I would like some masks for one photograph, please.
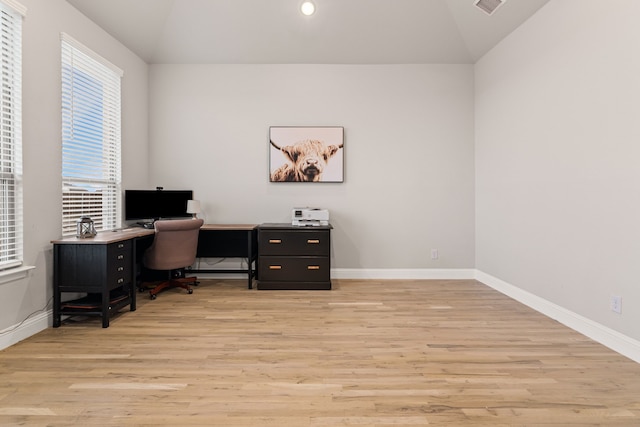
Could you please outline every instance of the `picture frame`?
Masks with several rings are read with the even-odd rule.
[[[321,183],[344,183],[344,127],[334,126],[270,126],[269,131],[269,182],[298,182]]]

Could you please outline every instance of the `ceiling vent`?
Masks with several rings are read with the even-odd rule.
[[[475,5],[480,9],[489,15],[492,15],[495,11],[499,7],[507,0],[475,0]]]

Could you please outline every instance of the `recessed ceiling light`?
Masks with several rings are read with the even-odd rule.
[[[315,6],[313,2],[311,1],[304,1],[300,7],[301,11],[304,15],[308,16],[312,15],[315,11]]]

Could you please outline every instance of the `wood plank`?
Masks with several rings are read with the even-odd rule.
[[[137,312],[123,311],[113,317],[109,329],[99,328],[100,318],[73,318],[56,329],[48,329],[0,352],[0,425],[55,426],[267,426],[289,427],[434,425],[513,426],[640,426],[640,365],[473,280],[335,280],[332,292],[247,290],[244,280],[203,280],[191,296],[179,288],[161,293],[155,301],[140,297]]]

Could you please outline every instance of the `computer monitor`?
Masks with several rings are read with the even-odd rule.
[[[193,190],[125,190],[125,220],[155,220],[163,218],[178,218],[191,217],[191,214],[187,213],[187,201],[193,199]]]

